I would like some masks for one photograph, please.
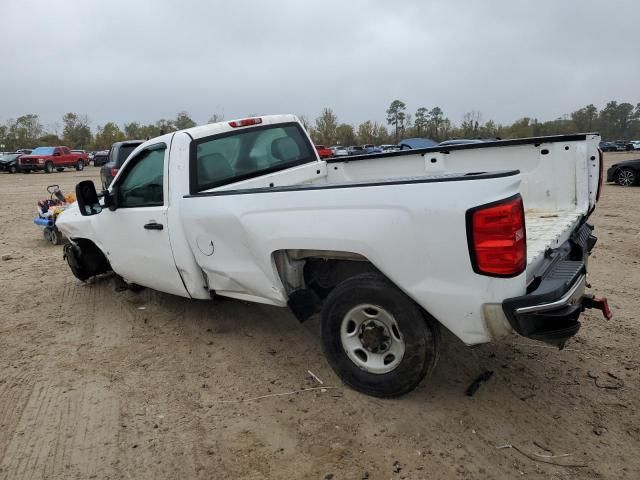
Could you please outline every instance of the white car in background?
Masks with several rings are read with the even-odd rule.
[[[377,147],[383,151],[384,152],[388,153],[389,152],[399,151],[399,146],[394,144],[384,144]]]
[[[331,147],[334,157],[338,157],[347,156],[349,155],[349,153],[346,146],[337,145]]]

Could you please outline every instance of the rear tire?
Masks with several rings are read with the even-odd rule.
[[[615,177],[615,181],[618,185],[623,186],[631,186],[636,184],[638,179],[635,171],[629,168],[621,168],[616,172]]]
[[[9,173],[12,174],[19,172],[16,165],[11,165],[9,168]]]
[[[53,172],[54,167],[52,162],[51,161],[47,161],[44,168],[45,173],[49,174]]]
[[[61,232],[54,227],[51,229],[50,238],[50,242],[55,245],[60,245],[62,242],[62,236]]]
[[[436,365],[440,347],[440,333],[438,323],[430,317],[426,318],[416,304],[382,275],[367,273],[354,276],[340,283],[328,296],[322,311],[322,340],[325,354],[329,363],[338,376],[348,385],[360,392],[379,397],[393,397],[402,395],[414,389]]]
[[[82,160],[78,160],[78,161],[75,168],[78,171],[82,171],[84,168],[84,162]]]

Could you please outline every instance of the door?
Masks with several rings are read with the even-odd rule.
[[[64,158],[62,154],[62,149],[58,147],[57,146],[54,150],[52,160],[55,167],[60,167],[64,166]]]
[[[66,167],[70,167],[74,165],[74,156],[67,147],[62,147],[62,153],[63,165]]]
[[[165,158],[169,153],[163,142],[141,151],[127,164],[126,168],[111,189],[111,193],[116,199],[118,205],[116,210],[104,210],[96,224],[105,251],[114,271],[129,282],[180,296],[189,296],[176,267],[170,244],[167,217],[167,163]]]

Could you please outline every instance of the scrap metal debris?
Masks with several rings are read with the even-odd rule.
[[[477,391],[481,385],[489,380],[493,376],[494,372],[490,370],[487,370],[477,377],[469,386],[464,393],[468,396],[473,396]]]
[[[512,449],[525,456],[533,461],[544,463],[556,466],[572,468],[585,468],[589,465],[581,464],[570,464],[560,463],[553,461],[553,459],[564,458],[574,455],[572,454],[548,455],[537,454],[535,453],[529,453],[523,450],[515,445],[511,444],[504,444],[506,445],[496,446],[497,449]]]

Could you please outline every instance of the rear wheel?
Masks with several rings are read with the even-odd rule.
[[[45,173],[49,174],[53,172],[54,166],[52,162],[51,161],[47,161],[44,168]]]
[[[18,170],[16,165],[11,165],[9,168],[9,173],[14,174],[12,173],[17,173]]]
[[[363,393],[381,397],[399,396],[413,390],[435,366],[439,351],[439,326],[435,320],[425,317],[416,304],[382,275],[366,273],[354,276],[339,284],[328,296],[322,312],[322,338],[324,350],[330,365],[346,384]]]
[[[634,170],[627,168],[623,168],[618,170],[618,171],[615,175],[615,181],[618,185],[625,186],[630,186],[635,184],[637,180],[637,176]]]
[[[84,168],[84,162],[82,160],[78,160],[75,168],[76,168],[77,171],[82,171]]]
[[[62,235],[58,229],[54,227],[45,227],[44,236],[46,240],[55,245],[60,245],[62,242]]]

